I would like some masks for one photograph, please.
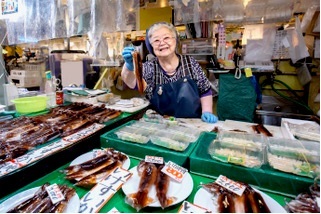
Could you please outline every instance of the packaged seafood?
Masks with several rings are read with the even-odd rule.
[[[269,165],[275,169],[286,172],[309,177],[313,178],[319,174],[320,170],[320,145],[318,142],[298,140],[296,139],[270,138],[268,141],[267,157]]]
[[[244,133],[232,132],[224,131],[217,134],[217,141],[219,141],[224,147],[239,150],[239,149],[256,152],[260,152],[265,148],[266,144],[266,137],[262,136],[263,135],[253,134]]]
[[[258,168],[262,166],[265,162],[265,152],[264,154],[266,142],[265,137],[261,135],[241,133],[227,132],[222,131],[218,134],[216,139],[211,142],[208,148],[208,153],[213,159],[225,162],[243,166],[251,168]]]
[[[152,135],[154,136],[150,136],[150,139],[153,144],[168,148],[176,151],[183,151],[188,147],[190,143],[181,142],[167,137],[156,136]]]
[[[119,139],[127,141],[134,142],[142,144],[144,144],[148,143],[149,139],[149,138],[144,136],[140,134],[138,134],[127,132],[122,131],[119,131],[115,132],[115,133]]]
[[[247,149],[247,147],[242,148],[241,144],[237,147],[233,146],[233,148],[232,149],[230,144],[225,144],[225,142],[222,142],[218,140],[213,140],[213,142],[209,145],[208,152],[212,159],[218,160],[222,162],[230,163],[247,167],[252,168],[260,168],[264,163],[264,151],[263,149],[259,151],[252,151],[251,149]]]
[[[190,128],[182,127],[178,125],[172,125],[155,123],[143,121],[136,121],[136,122],[120,128],[115,132],[119,139],[139,143],[145,144],[150,140],[155,144],[161,146],[178,151],[184,151],[188,147],[189,143],[194,143],[198,138],[201,132],[197,131],[191,131]]]

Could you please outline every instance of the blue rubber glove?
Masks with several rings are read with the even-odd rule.
[[[216,123],[218,120],[218,118],[213,114],[209,112],[204,112],[201,117],[202,121],[209,123]]]
[[[134,47],[125,47],[122,52],[122,55],[125,61],[125,64],[128,70],[133,71],[134,69],[133,61],[132,52],[134,51]]]

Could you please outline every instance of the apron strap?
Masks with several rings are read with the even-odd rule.
[[[182,56],[181,54],[181,59],[182,61],[185,60],[185,63],[182,63],[183,75],[184,75],[183,77],[187,76],[191,76],[192,79],[191,64],[190,57],[186,56]]]

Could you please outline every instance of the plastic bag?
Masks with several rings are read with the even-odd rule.
[[[273,51],[273,46],[275,39],[276,33],[276,29],[274,25],[268,24],[260,24],[258,25],[249,25],[245,26],[244,34],[243,38],[245,39],[250,36],[251,36],[255,38],[249,39],[247,39],[247,40],[244,44],[246,44],[244,61],[248,62],[263,61],[269,61],[272,59]],[[253,29],[258,30],[256,29],[261,29],[258,36],[256,37],[252,34],[254,34]]]
[[[292,32],[287,34],[287,39],[289,42],[290,43],[289,52],[290,57],[293,63],[295,63],[299,60],[310,56],[302,33],[299,17],[297,15],[295,23],[295,29],[291,31]]]
[[[178,0],[174,2],[174,21],[175,25],[191,23],[198,23],[200,22],[199,5],[198,0]]]
[[[217,113],[220,120],[224,120],[228,119],[233,120],[248,122],[253,122],[254,118],[254,114],[256,106],[257,94],[255,89],[250,79],[242,75],[240,79],[236,79],[233,74],[220,74],[219,81],[219,93],[217,105]]]

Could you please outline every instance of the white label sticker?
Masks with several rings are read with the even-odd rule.
[[[93,149],[93,158],[95,158],[104,154],[106,154],[106,150],[102,149]]]
[[[61,201],[65,199],[65,198],[58,185],[57,184],[53,184],[51,185],[47,187],[46,186],[46,190],[52,202],[52,204],[56,204],[56,203]]]
[[[228,178],[226,176],[220,175],[215,182],[225,188],[240,196],[241,196],[246,188],[247,187],[243,185]]]
[[[185,175],[188,170],[170,161],[165,164],[165,165],[162,170],[162,172],[166,174],[175,180],[179,182],[181,182],[183,179]]]
[[[184,201],[181,206],[178,212],[179,213],[211,213],[211,211],[197,205],[191,203],[187,201]]]
[[[163,164],[164,162],[163,157],[151,156],[146,155],[145,158],[145,162],[147,162],[157,164]]]

